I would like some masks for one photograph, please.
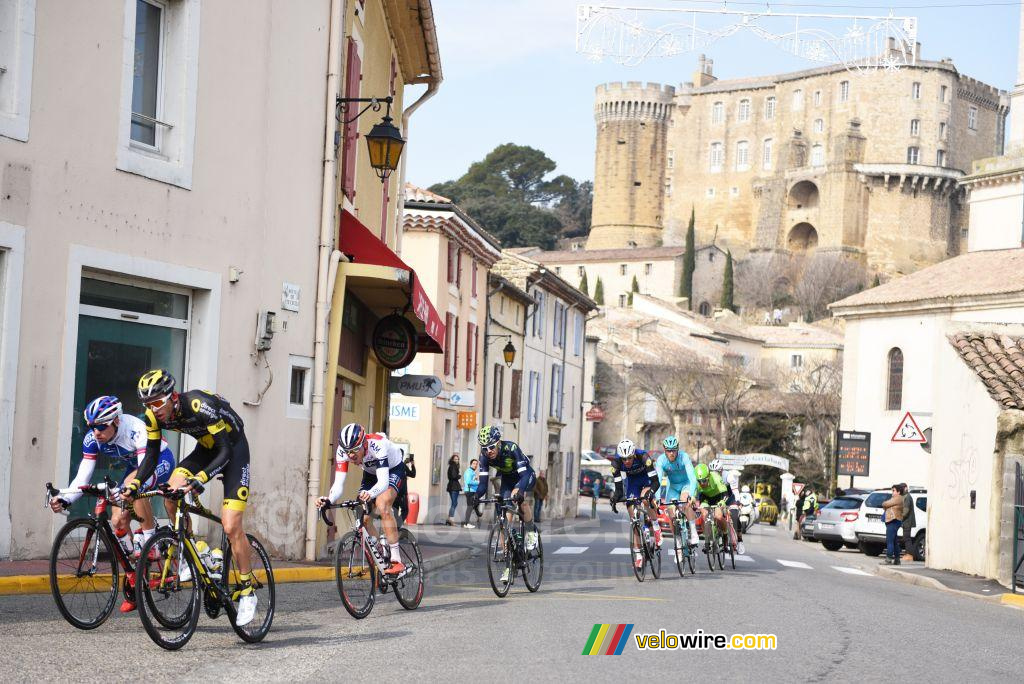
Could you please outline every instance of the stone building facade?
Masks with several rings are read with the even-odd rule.
[[[716,244],[745,259],[753,252],[829,250],[862,258],[872,272],[906,273],[959,253],[967,216],[956,180],[969,171],[974,160],[1000,154],[1008,108],[1006,93],[959,73],[951,61],[920,61],[899,70],[855,74],[838,64],[781,75],[717,81],[711,61],[702,57],[693,81],[677,89],[637,83],[599,85],[595,105],[597,140],[593,226],[587,249],[682,244],[691,208],[696,212],[697,244]]]

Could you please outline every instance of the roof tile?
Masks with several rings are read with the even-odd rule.
[[[987,332],[963,332],[950,335],[948,339],[963,360],[978,376],[994,400],[1006,409],[1024,409],[1024,337]]]

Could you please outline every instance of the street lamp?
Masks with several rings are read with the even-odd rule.
[[[502,351],[503,357],[507,367],[511,368],[514,362],[516,353],[516,349],[512,343],[512,336],[507,334],[491,334],[489,335],[485,335],[485,345],[487,340],[494,338],[507,338],[508,340]]]
[[[392,171],[397,170],[400,157],[406,142],[390,116],[390,108],[394,98],[389,96],[385,98],[337,98],[337,105],[339,112],[338,120],[345,124],[353,123],[364,113],[369,110],[379,111],[383,102],[387,105],[386,112],[380,123],[376,124],[366,136],[367,145],[371,164],[382,183],[386,181]],[[350,119],[342,120],[339,113],[346,112],[348,103],[369,103],[363,109]]]

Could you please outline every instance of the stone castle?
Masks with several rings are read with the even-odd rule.
[[[696,214],[697,245],[716,244],[744,260],[779,251],[793,254],[832,251],[860,259],[872,274],[904,274],[960,253],[968,216],[958,179],[968,173],[974,160],[1001,154],[1008,107],[1007,93],[960,74],[950,60],[921,61],[895,71],[851,72],[839,64],[780,75],[718,81],[711,60],[701,57],[693,81],[678,88],[651,83],[610,83],[597,87],[595,110],[597,137],[592,229],[586,244],[587,251],[682,245],[692,206]]]

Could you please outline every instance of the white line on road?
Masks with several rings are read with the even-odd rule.
[[[736,555],[735,558],[736,561],[747,562],[752,562],[750,563],[756,562],[755,559],[747,555]]]
[[[565,546],[559,548],[552,553],[557,554],[581,554],[585,552],[589,547],[583,546]]]
[[[872,574],[864,571],[857,568],[850,567],[836,566],[832,566],[834,570],[836,570],[848,574],[854,575],[869,576],[873,576]]]
[[[794,568],[805,569],[809,570],[813,568],[808,564],[796,561],[792,561],[777,559],[777,562],[784,566]]]
[[[613,555],[627,555],[630,553],[630,549],[627,547],[619,547],[612,549],[610,553]]]

